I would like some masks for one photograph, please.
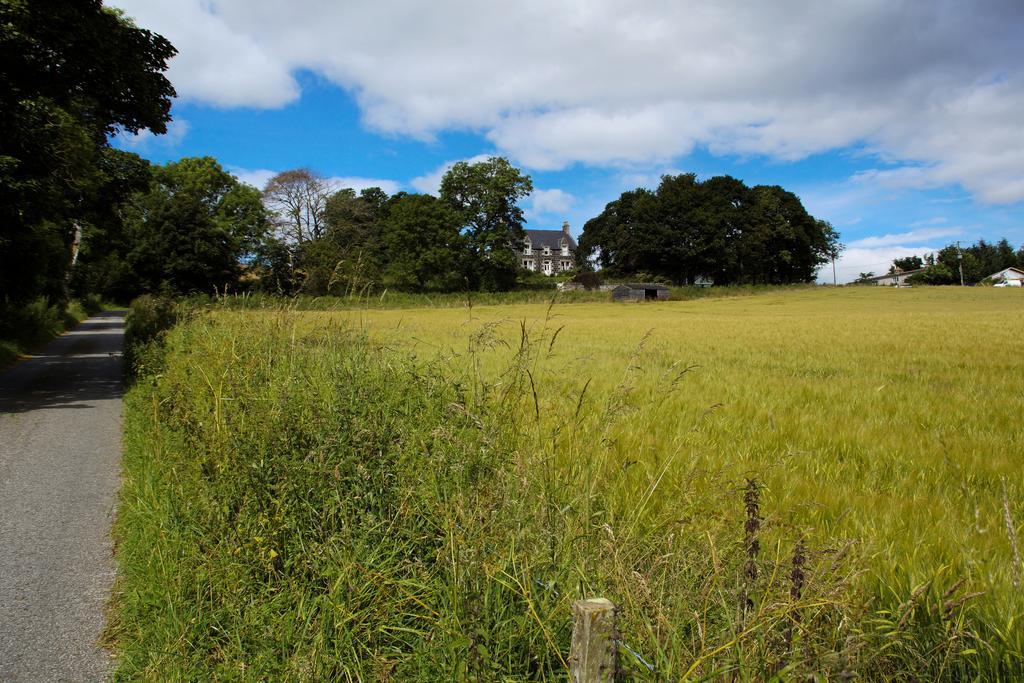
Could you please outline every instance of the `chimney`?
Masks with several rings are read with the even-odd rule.
[[[569,223],[568,221],[563,221],[562,228],[562,232],[566,235],[568,236],[570,234]]]

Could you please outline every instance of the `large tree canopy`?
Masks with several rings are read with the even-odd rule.
[[[605,207],[602,213],[585,224],[577,257],[581,267],[599,266],[611,275],[628,276],[641,274],[687,284],[705,276],[719,284],[746,283],[775,284],[812,281],[818,268],[837,250],[837,236],[829,225],[810,216],[795,195],[777,186],[748,187],[738,180],[724,175],[700,182],[693,173],[664,177],[655,193],[642,188],[626,192]]]
[[[402,289],[420,291],[434,290],[441,291],[461,289],[466,286],[465,279],[469,260],[464,237],[460,232],[460,216],[450,206],[430,195],[400,193],[393,198],[389,205],[387,217],[381,222],[381,240],[387,263],[384,273],[385,285]]]
[[[131,247],[126,259],[140,291],[208,292],[237,286],[243,259],[255,253],[269,230],[270,224],[258,190],[240,182],[222,169],[213,158],[187,158],[153,169],[153,180],[148,191],[135,195],[125,209],[124,222]]]
[[[164,38],[136,27],[116,11],[104,8],[99,0],[0,0],[0,275],[1,309],[40,295],[58,299],[64,295],[65,277],[70,261],[70,247],[77,230],[108,197],[111,185],[102,152],[107,146],[108,136],[118,130],[165,132],[174,90],[162,73],[175,50]]]
[[[502,157],[492,157],[485,161],[476,163],[458,162],[443,176],[440,191],[440,199],[460,214],[469,248],[477,265],[476,284],[489,290],[506,290],[514,286],[518,267],[513,248],[521,242],[525,235],[523,229],[524,217],[517,201],[530,195],[533,189],[531,179]]]

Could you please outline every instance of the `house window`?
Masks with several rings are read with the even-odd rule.
[[[543,271],[545,275],[552,275],[552,262],[549,260],[544,260],[543,263]]]
[[[549,246],[548,245],[544,245],[543,250],[543,254],[545,255],[549,255],[551,254],[551,250]]]
[[[560,266],[561,270],[565,271],[570,269],[571,267],[571,261],[567,260],[563,260],[560,262]]]
[[[535,270],[535,261],[532,259],[524,259],[522,263],[524,268],[531,270]]]
[[[569,255],[569,250],[568,241],[564,237],[561,241],[561,253],[564,257]]]
[[[532,245],[530,239],[526,238],[524,242],[524,255],[532,255]]]

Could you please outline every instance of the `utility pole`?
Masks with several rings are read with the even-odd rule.
[[[837,286],[836,267],[835,265],[836,255],[835,251],[833,251],[832,256],[832,263],[834,286]]]
[[[964,286],[964,279],[962,261],[962,251],[960,247],[960,241],[956,242],[958,253],[958,261],[960,281],[961,286]]]

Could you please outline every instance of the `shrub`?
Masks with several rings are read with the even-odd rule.
[[[583,271],[575,274],[570,281],[583,285],[585,289],[590,290],[598,289],[602,283],[602,279],[599,273],[591,271]]]
[[[184,306],[175,303],[171,298],[144,295],[135,299],[131,304],[126,319],[124,346],[125,369],[129,378],[134,378],[149,372],[156,372],[162,365],[163,352],[162,343],[163,337],[178,321],[182,314]]]
[[[64,329],[65,319],[65,309],[51,302],[43,296],[20,306],[6,306],[0,316],[0,339],[9,340],[24,350],[40,345],[59,333]]]

